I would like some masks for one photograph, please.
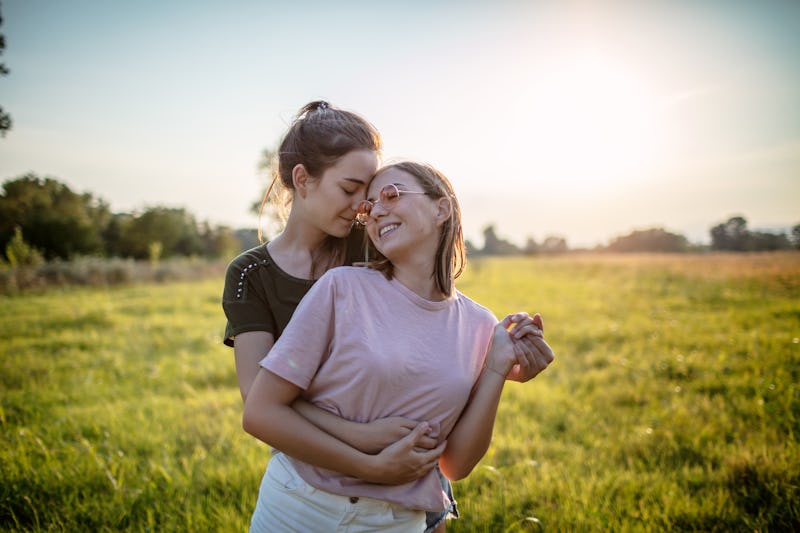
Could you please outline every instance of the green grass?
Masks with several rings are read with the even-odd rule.
[[[473,262],[458,287],[500,316],[521,309],[543,313],[547,338],[557,353],[557,361],[533,383],[507,385],[491,450],[469,478],[454,485],[463,518],[449,524],[448,532],[521,531],[782,531],[800,529],[800,387],[800,253],[750,255],[608,256],[585,255],[527,259],[489,258]],[[76,288],[0,299],[0,529],[26,531],[245,531],[269,451],[240,429],[240,401],[231,351],[222,345],[221,279],[207,281],[101,289]]]

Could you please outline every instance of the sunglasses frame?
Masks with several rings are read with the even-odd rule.
[[[365,227],[369,221],[372,209],[379,204],[389,213],[397,204],[400,198],[404,194],[420,194],[427,195],[428,193],[424,191],[413,191],[401,189],[391,182],[380,189],[379,196],[379,200],[374,202],[365,199],[359,202],[356,212],[356,221]],[[388,194],[384,192],[389,190],[394,189],[395,196],[387,200]]]

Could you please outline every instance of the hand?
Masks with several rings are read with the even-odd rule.
[[[543,338],[544,325],[541,315],[536,313],[529,322],[522,320],[515,324],[510,333],[517,341],[514,345],[516,351],[518,363],[513,366],[505,379],[521,382],[527,382],[543,371],[554,359],[553,351]]]
[[[418,422],[407,418],[397,416],[378,419],[370,422],[357,425],[357,433],[354,437],[354,447],[365,453],[372,454],[378,454],[389,446],[409,435],[419,424]],[[417,442],[416,447],[428,450],[435,448],[437,444],[436,440],[423,434]]]
[[[505,377],[517,360],[515,343],[508,330],[511,324],[512,315],[509,315],[501,321],[497,323],[494,329],[492,340],[485,361],[485,367],[490,370]]]
[[[370,464],[364,466],[366,471],[360,478],[369,482],[394,485],[412,481],[426,474],[437,465],[439,457],[446,447],[446,440],[430,450],[421,450],[420,445],[424,440],[429,429],[428,423],[423,422],[418,424],[403,438],[387,447],[377,455],[372,456]]]
[[[529,348],[521,339],[528,335],[542,335],[540,315],[531,318],[528,313],[521,312],[508,315],[495,326],[491,347],[486,358],[486,366],[491,370],[505,377],[515,364],[525,366],[529,365]]]

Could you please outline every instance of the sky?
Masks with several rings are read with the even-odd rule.
[[[274,148],[301,106],[318,98],[365,116],[383,134],[385,160],[410,159],[428,162],[449,176],[460,200],[466,237],[481,246],[484,227],[492,223],[498,235],[519,245],[553,236],[565,237],[570,247],[592,247],[639,229],[660,227],[698,242],[709,242],[709,228],[741,214],[751,229],[780,231],[800,222],[800,2],[791,0],[619,0],[369,1],[305,2],[163,0],[3,0],[1,5],[6,48],[0,59],[11,71],[0,79],[0,106],[12,115],[13,127],[0,142],[0,181],[30,173],[54,178],[106,201],[114,212],[134,211],[157,205],[187,208],[198,220],[237,228],[257,226],[250,205],[261,197],[268,178],[257,168],[263,148]]]

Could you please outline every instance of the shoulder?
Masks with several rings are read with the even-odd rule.
[[[329,290],[336,297],[344,297],[348,299],[356,294],[361,294],[365,292],[372,293],[376,291],[384,290],[389,287],[383,274],[370,268],[361,266],[339,266],[329,270],[318,279],[312,288],[313,291]]]
[[[246,270],[255,268],[260,265],[262,265],[269,261],[270,257],[267,251],[266,243],[264,244],[248,250],[241,253],[228,264],[227,269],[228,274],[229,272],[234,271],[238,273]]]
[[[318,279],[317,284],[328,285],[328,284],[337,285],[348,285],[356,283],[362,283],[371,279],[376,279],[375,276],[382,277],[381,273],[366,267],[344,266],[339,266],[329,270]]]
[[[477,320],[482,320],[489,321],[493,324],[497,323],[498,321],[493,312],[457,290],[456,292],[458,300],[461,304]]]
[[[254,270],[267,265],[271,262],[271,258],[268,253],[266,243],[257,247],[253,248],[241,253],[229,263],[226,269],[226,283],[230,283],[242,281]]]
[[[226,269],[225,282],[225,293],[224,298],[231,299],[241,299],[243,295],[248,277],[251,273],[269,264],[271,259],[264,244],[241,253],[229,263]]]

